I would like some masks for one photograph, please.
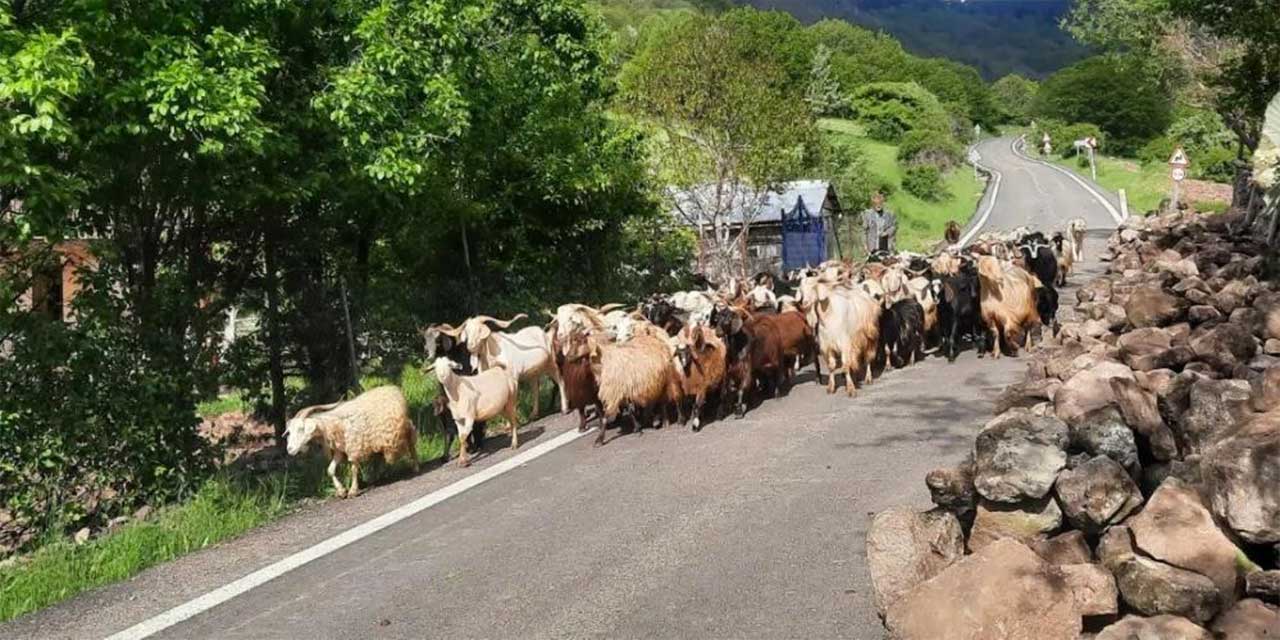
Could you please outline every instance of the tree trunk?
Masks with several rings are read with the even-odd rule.
[[[264,248],[266,304],[266,339],[269,361],[269,379],[271,394],[270,420],[273,426],[276,440],[281,447],[285,445],[286,412],[285,389],[283,367],[283,341],[279,321],[279,286],[276,259],[276,249],[274,235],[274,227],[269,225],[264,236]]]

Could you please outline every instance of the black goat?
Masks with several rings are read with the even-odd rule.
[[[671,336],[677,335],[684,325],[678,314],[678,310],[671,302],[661,295],[655,295],[641,305],[641,312],[645,319],[656,326],[660,327]]]
[[[965,336],[969,337],[976,345],[981,358],[985,332],[980,330],[980,312],[979,279],[972,262],[965,262],[958,274],[942,276],[942,294],[939,300],[939,323],[941,327],[942,348],[949,362],[954,362],[958,353],[958,341]]]
[[[924,359],[924,309],[913,297],[895,303],[880,315],[880,359],[887,357],[895,368],[901,368]]]
[[[1040,317],[1042,325],[1051,329],[1051,335],[1057,336],[1060,326],[1056,318],[1059,306],[1059,296],[1054,287],[1047,285],[1036,289],[1037,300],[1036,304],[1038,313]]]
[[[1023,244],[1019,248],[1022,255],[1026,270],[1037,276],[1045,287],[1053,287],[1058,281],[1058,269],[1057,258],[1048,241],[1041,241],[1043,234],[1036,233],[1037,239]]]

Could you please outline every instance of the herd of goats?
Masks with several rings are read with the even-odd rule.
[[[533,416],[540,415],[538,390],[545,376],[557,383],[561,412],[577,411],[580,431],[587,430],[589,408],[600,425],[594,444],[604,444],[607,425],[626,412],[634,432],[674,418],[697,431],[707,410],[722,419],[731,410],[741,418],[754,398],[784,393],[801,367],[812,360],[819,383],[825,364],[827,393],[835,393],[840,372],[849,397],[886,367],[904,368],[934,350],[954,361],[963,342],[972,343],[981,358],[988,350],[994,359],[1031,343],[1032,334],[1046,327],[1056,333],[1057,291],[1082,255],[1086,223],[1075,218],[1051,235],[1025,228],[983,234],[961,249],[950,236],[946,247],[931,256],[913,253],[874,254],[863,264],[835,260],[776,279],[767,273],[698,290],[653,296],[637,306],[566,304],[551,312],[549,325],[506,331],[525,314],[504,321],[480,314],[457,325],[433,325],[422,330],[426,353],[442,390],[433,405],[444,431],[446,460],[454,438],[459,439],[459,466],[470,465],[469,451],[483,447],[483,422],[503,416],[511,427],[511,446],[518,447],[517,391],[521,384],[533,384]],[[332,460],[328,471],[340,496],[358,493],[358,466],[369,455],[381,453],[388,462],[407,454],[416,462],[416,434],[403,397],[395,387],[382,387],[346,402],[304,408],[289,422],[289,454],[295,454],[312,441],[321,439]],[[346,492],[334,472],[343,459],[353,464],[351,488]]]

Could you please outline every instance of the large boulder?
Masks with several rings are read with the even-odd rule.
[[[1059,470],[1065,466],[1069,433],[1067,425],[1057,418],[1035,416],[1028,412],[1015,410],[997,417],[986,424],[976,438],[974,447],[974,485],[979,494],[990,500],[1013,503],[1029,498],[1036,499],[1044,497],[1049,491]]]
[[[1222,312],[1213,306],[1201,304],[1191,305],[1187,312],[1187,318],[1190,323],[1196,326],[1213,321],[1220,320],[1223,316]]]
[[[1082,616],[1115,615],[1118,611],[1118,592],[1114,577],[1108,570],[1097,564],[1087,563],[1061,566],[1061,571],[1065,574],[1067,584],[1075,599]]]
[[[1242,428],[1234,435],[1220,442],[1205,454],[1202,461],[1202,471],[1213,512],[1242,539],[1254,544],[1274,544],[1280,541],[1280,411],[1271,411],[1260,415]]]
[[[1082,532],[1073,530],[1046,539],[1033,542],[1030,547],[1047,562],[1056,565],[1086,564],[1093,562],[1092,552]]]
[[[1245,305],[1250,291],[1248,285],[1239,280],[1233,280],[1228,283],[1212,296],[1214,306],[1224,314],[1230,314],[1237,309]]]
[[[1247,328],[1233,323],[1221,323],[1192,339],[1189,345],[1197,358],[1213,366],[1220,371],[1229,371],[1239,364],[1248,363],[1257,351],[1257,343]]]
[[[1082,629],[1081,612],[1061,570],[1045,562],[1021,543],[1008,539],[998,541],[952,565],[935,577],[918,585],[890,607],[886,620],[889,636],[901,640],[935,640],[942,637],[951,640],[1075,640]]]
[[[1150,617],[1127,615],[1118,622],[1112,624],[1101,630],[1094,640],[1213,640],[1214,636],[1202,627],[1182,617],[1170,615],[1161,615]]]
[[[1198,573],[1182,569],[1136,554],[1131,554],[1124,560],[1117,563],[1113,569],[1122,598],[1134,610],[1145,615],[1171,614],[1182,616],[1200,623],[1210,620],[1220,610],[1221,602],[1217,586],[1208,578]]]
[[[1204,575],[1214,582],[1224,604],[1234,601],[1239,573],[1237,558],[1244,555],[1218,527],[1196,491],[1191,487],[1176,478],[1168,478],[1151,497],[1141,512],[1127,521],[1137,549],[1157,560]]]
[[[1118,408],[1114,406],[1106,406],[1089,412],[1069,424],[1070,447],[1072,451],[1082,451],[1092,456],[1106,456],[1114,460],[1127,470],[1136,471],[1138,467],[1138,453],[1134,434],[1127,424]]]
[[[1172,336],[1170,332],[1161,328],[1150,327],[1131,331],[1120,336],[1117,345],[1120,350],[1121,357],[1125,363],[1133,369],[1139,371],[1147,371],[1168,366],[1163,359],[1172,346]]]
[[[969,549],[975,552],[1001,539],[1010,538],[1029,545],[1044,538],[1061,527],[1063,514],[1058,504],[1049,495],[1039,499],[1029,500],[1014,504],[980,500],[968,541]]]
[[[1055,412],[1058,417],[1067,422],[1072,422],[1079,419],[1089,412],[1110,405],[1116,400],[1109,384],[1112,378],[1134,379],[1134,372],[1126,366],[1116,362],[1102,361],[1089,368],[1078,372],[1065,382],[1057,391],[1054,398]]]
[[[1252,413],[1251,406],[1252,389],[1248,381],[1235,379],[1223,380],[1201,379],[1193,382],[1189,388],[1188,407],[1179,424],[1181,435],[1187,448],[1186,453],[1202,454],[1213,445],[1234,433],[1240,421]]]
[[[1178,452],[1173,432],[1164,422],[1159,412],[1155,393],[1143,388],[1137,381],[1114,377],[1110,382],[1117,404],[1124,421],[1135,433],[1140,435],[1149,455],[1157,461],[1168,461],[1174,459]]]
[[[1078,357],[1085,354],[1088,349],[1081,342],[1070,341],[1053,350],[1046,359],[1045,366],[1046,376],[1062,380],[1066,380],[1073,376],[1077,371],[1074,363]]]
[[[1114,460],[1105,456],[1097,456],[1080,466],[1060,472],[1054,489],[1064,514],[1073,527],[1089,534],[1099,534],[1107,527],[1122,521],[1142,505],[1142,494],[1128,473]]]
[[[1131,326],[1135,328],[1163,326],[1174,323],[1185,310],[1185,304],[1180,298],[1164,291],[1159,286],[1149,285],[1138,288],[1131,292],[1124,305],[1126,315]]]
[[[926,476],[926,483],[934,504],[959,516],[973,512],[976,506],[977,495],[973,483],[973,463],[971,459],[953,467],[940,468],[930,471]]]
[[[1219,616],[1213,623],[1210,628],[1217,637],[1233,640],[1260,640],[1280,638],[1280,610],[1255,599],[1246,599],[1240,601]]]
[[[1265,369],[1262,374],[1251,380],[1252,393],[1251,402],[1253,410],[1257,412],[1267,412],[1280,406],[1280,367],[1273,367]]]
[[[879,614],[883,617],[890,605],[918,584],[936,575],[964,555],[964,541],[960,523],[954,515],[946,511],[936,510],[920,513],[904,507],[879,513],[871,521],[867,535],[866,548],[873,593],[873,600]]]

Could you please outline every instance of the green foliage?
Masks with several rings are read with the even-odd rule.
[[[1099,141],[1101,148],[1105,149],[1109,148],[1107,139],[1101,128],[1096,125],[1088,123],[1074,123],[1070,124],[1050,119],[1036,121],[1037,129],[1028,140],[1038,148],[1045,132],[1049,134],[1055,153],[1062,157],[1072,156],[1076,153],[1072,142],[1090,137],[1096,137]]]
[[[855,118],[866,126],[868,134],[875,139],[892,143],[900,141],[907,133],[918,129],[949,130],[949,119],[941,104],[935,96],[916,83],[905,83],[893,82],[868,84],[859,87],[852,92],[850,98],[850,107]]]
[[[1030,121],[1032,110],[1040,84],[1017,75],[1006,75],[991,85],[992,100],[1002,122],[1017,124],[1026,124]]]
[[[1094,122],[1100,127],[1116,150],[1122,152],[1134,152],[1148,141],[1164,132],[1172,120],[1172,102],[1156,79],[1145,72],[1142,66],[1127,60],[1108,57],[1095,57],[1058,72],[1043,83],[1036,97],[1034,112],[1037,118],[1048,118],[1068,122]]]
[[[914,164],[905,169],[902,186],[909,193],[923,200],[938,201],[945,199],[947,194],[942,181],[942,174],[938,167],[930,164]]]
[[[898,149],[898,159],[905,164],[930,164],[944,171],[954,168],[963,161],[964,148],[947,132],[931,129],[916,129],[903,136]]]
[[[805,98],[810,107],[811,112],[817,117],[836,115],[844,108],[844,101],[839,83],[832,74],[831,63],[831,50],[823,44],[818,44],[815,48]]]
[[[949,112],[968,122],[975,122],[991,125],[997,121],[997,115],[989,88],[974,68],[949,60],[935,58],[931,59],[915,59],[908,67],[905,79],[916,82],[938,98],[947,108]]]

